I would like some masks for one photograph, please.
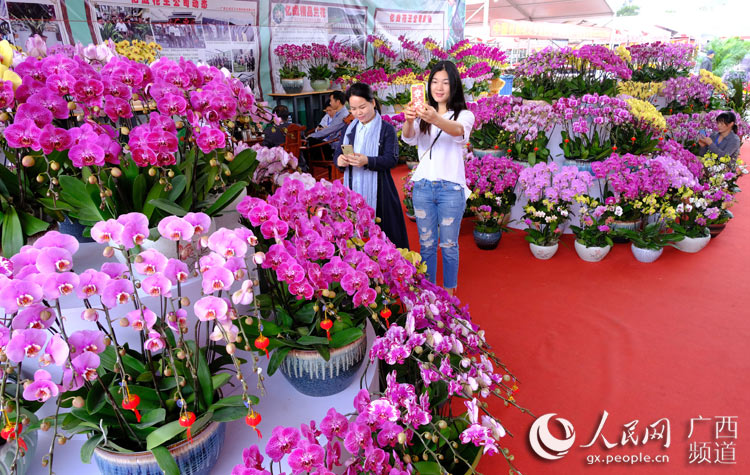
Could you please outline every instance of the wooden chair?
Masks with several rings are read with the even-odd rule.
[[[292,124],[287,127],[285,142],[283,146],[286,152],[293,155],[298,158],[300,157],[302,142],[302,133],[305,129],[304,125]]]
[[[310,168],[310,174],[314,176],[317,180],[324,179],[332,181],[343,177],[343,172],[336,166],[335,162],[327,159],[323,151],[323,147],[328,146],[333,146],[333,144],[341,140],[344,132],[342,132],[340,136],[330,140],[312,145],[303,146],[301,150],[306,153],[308,164]],[[354,115],[350,114],[342,121],[348,126],[354,119]]]

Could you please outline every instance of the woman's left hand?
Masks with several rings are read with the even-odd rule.
[[[353,153],[355,154],[346,155],[350,165],[358,167],[363,167],[367,165],[369,161],[368,157],[362,154],[358,153]]]
[[[432,106],[425,104],[421,112],[417,112],[420,119],[430,124],[434,124],[441,117],[437,112]]]
[[[703,140],[704,146],[708,146],[712,144],[713,142],[713,140],[709,137],[704,137]]]

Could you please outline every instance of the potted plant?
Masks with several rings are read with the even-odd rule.
[[[333,72],[330,67],[331,63],[331,53],[328,46],[323,44],[313,43],[309,47],[309,57],[307,61],[308,75],[312,89],[316,91],[324,91],[330,89],[330,82]]]
[[[658,259],[662,254],[665,247],[669,245],[676,245],[674,243],[682,240],[684,236],[677,234],[664,232],[664,223],[660,220],[643,226],[639,231],[624,229],[617,230],[616,232],[624,236],[631,241],[631,251],[638,262],[651,263]]]
[[[651,103],[634,98],[627,98],[626,102],[631,116],[631,120],[611,129],[610,134],[612,142],[620,153],[647,154],[654,152],[659,144],[663,142],[663,132],[666,128],[666,122],[663,116]]]
[[[310,51],[307,47],[294,44],[281,44],[274,49],[274,53],[278,59],[281,65],[279,72],[280,82],[286,94],[296,94],[301,93],[304,87],[304,75],[300,69],[301,65],[310,59]]]
[[[588,195],[578,195],[575,200],[580,204],[579,212],[580,226],[570,226],[576,238],[575,243],[575,249],[580,258],[587,262],[598,262],[605,258],[613,246],[611,235],[613,230],[611,226],[615,219],[616,207],[612,199],[609,204],[603,204]]]
[[[480,157],[487,155],[495,155],[500,156],[505,155],[506,151],[512,143],[513,134],[503,128],[503,123],[510,115],[515,107],[522,103],[522,99],[512,96],[491,96],[481,98],[476,102],[468,104],[468,108],[475,116],[475,127],[472,131],[470,139],[474,155]]]
[[[510,114],[502,123],[502,129],[511,133],[511,140],[506,154],[521,162],[533,166],[538,163],[543,163],[549,160],[551,153],[548,147],[549,137],[557,121],[556,115],[551,105],[543,103],[524,103],[514,105]]]
[[[497,398],[506,405],[520,408],[514,398],[518,388],[516,379],[491,350],[484,338],[484,332],[471,322],[465,307],[460,302],[429,282],[420,272],[407,279],[401,298],[406,310],[399,311],[395,305],[390,324],[380,320],[377,338],[370,353],[370,360],[379,363],[382,371],[382,389],[370,391],[362,389],[353,400],[354,412],[344,415],[331,407],[324,418],[299,428],[279,426],[274,429],[264,455],[256,445],[249,448],[243,463],[234,468],[236,473],[254,469],[263,474],[264,468],[275,462],[285,463],[294,471],[330,473],[341,465],[354,473],[474,473],[480,458],[503,454],[511,473],[518,473],[512,461],[514,456],[500,446],[506,431],[495,412],[485,402]]]
[[[503,229],[506,225],[509,218],[511,209],[516,201],[515,188],[523,166],[506,157],[487,156],[477,157],[470,153],[465,160],[465,168],[467,185],[472,191],[468,201],[468,207],[477,218],[474,231],[474,240],[481,249],[494,249],[500,241]]]
[[[398,59],[398,54],[393,49],[391,44],[387,40],[380,36],[371,34],[367,36],[367,42],[372,45],[373,51],[373,65],[368,69],[382,69],[387,75],[395,72]]]
[[[285,377],[304,395],[325,396],[337,393],[349,386],[364,358],[367,346],[365,327],[367,320],[378,317],[378,313],[389,301],[388,290],[395,285],[383,280],[385,273],[411,272],[401,262],[401,255],[376,224],[374,210],[366,205],[363,197],[344,187],[340,182],[305,184],[298,180],[288,178],[276,192],[265,200],[249,196],[240,206],[240,210],[258,236],[255,258],[267,289],[256,301],[262,318],[245,326],[259,352],[269,355],[269,375],[280,368]]]
[[[402,188],[404,196],[403,201],[406,211],[405,213],[408,219],[412,221],[416,221],[413,204],[412,198],[413,192],[413,183],[411,179],[413,175],[414,171],[412,170],[402,179],[404,182],[403,188]]]
[[[332,76],[334,80],[334,84],[338,87],[351,80],[364,70],[366,63],[366,59],[362,51],[350,45],[344,43],[331,40],[328,45],[334,70]]]
[[[558,248],[558,242],[563,232],[565,224],[570,215],[570,209],[576,196],[587,193],[592,180],[591,175],[586,172],[580,172],[574,167],[563,167],[559,172],[556,164],[539,163],[533,167],[523,169],[519,176],[519,182],[525,195],[528,199],[528,203],[524,208],[524,214],[522,218],[528,227],[526,239],[529,243],[532,254],[539,259],[545,260],[554,256]]]
[[[98,224],[91,231],[95,240],[103,245],[104,256],[123,253],[125,263],[111,261],[85,271],[73,266],[78,244],[74,238],[52,231],[10,259],[14,265],[11,277],[3,276],[0,304],[16,329],[3,348],[10,364],[21,364],[32,368],[39,359],[50,371],[38,370],[23,395],[26,400],[57,398],[55,416],[41,420],[40,427],[53,430],[52,440],[62,444],[75,433],[89,436],[81,451],[82,460],[88,463],[93,457],[102,473],[131,473],[135,470],[163,471],[169,474],[207,472],[218,457],[224,437],[224,422],[252,415],[257,398],[249,393],[248,373],[242,373],[238,350],[249,347],[247,335],[236,324],[242,313],[239,306],[252,299],[252,283],[246,279],[248,249],[256,240],[246,227],[207,233],[208,216],[168,217],[159,223],[159,232],[176,246],[196,235],[201,235],[196,271],[199,275],[191,279],[188,264],[151,249],[138,252],[134,246],[148,234],[148,219],[142,214],[132,213]],[[223,387],[233,379],[238,381],[239,394],[229,396]],[[52,447],[45,460],[52,465],[54,454]],[[63,315],[80,315],[81,319],[66,319]]]
[[[617,48],[618,52],[629,65],[633,72],[631,80],[641,82],[660,82],[680,76],[686,76],[695,65],[696,46],[692,44],[657,42],[636,44]]]
[[[36,413],[47,399],[51,396],[55,389],[48,385],[46,387],[49,391],[39,385],[17,385],[17,376],[21,370],[21,365],[9,361],[2,370],[11,372],[2,378],[2,396],[0,400],[3,409],[0,413],[2,420],[2,430],[0,434],[0,469],[3,473],[25,475],[35,459],[35,455],[38,443],[38,429],[39,425]],[[41,369],[37,379],[42,380],[50,374]],[[11,328],[5,327],[9,333]]]

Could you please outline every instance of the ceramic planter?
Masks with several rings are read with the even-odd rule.
[[[529,242],[530,249],[532,253],[537,259],[543,260],[547,260],[555,255],[559,247],[559,243],[547,246],[540,246]]]
[[[583,260],[587,262],[598,262],[605,258],[610,251],[612,246],[600,247],[588,247],[576,240],[575,243],[575,249],[579,257]]]
[[[295,78],[293,79],[281,79],[281,84],[286,94],[295,94],[303,92],[304,82],[304,78]]]
[[[193,435],[193,443],[183,440],[168,447],[170,453],[176,461],[182,475],[209,475],[217,462],[225,439],[226,423],[212,422]],[[139,452],[125,453],[115,452],[97,447],[94,451],[93,458],[102,475],[159,475],[163,473],[151,452]]]
[[[708,225],[708,226],[710,233],[710,237],[712,238],[716,238],[725,228],[727,224],[728,223],[722,223],[720,224],[714,224]]]
[[[674,243],[674,246],[678,249],[683,252],[690,253],[696,253],[703,249],[709,242],[711,238],[711,235],[703,237],[693,238],[686,237],[680,241]]]
[[[664,249],[662,248],[657,250],[640,248],[635,246],[634,244],[631,244],[631,250],[635,258],[640,262],[647,263],[651,263],[657,260],[662,254]]]
[[[21,434],[21,438],[26,444],[28,450],[24,456],[17,459],[15,472],[10,470],[15,457],[17,445],[16,442],[5,442],[0,448],[0,475],[25,475],[32,464],[39,463],[35,461],[35,454],[38,443],[38,430],[28,431],[24,430]]]
[[[326,362],[317,350],[293,350],[288,353],[280,367],[281,372],[292,385],[300,392],[308,396],[319,397],[331,396],[343,391],[351,385],[367,353],[367,339],[365,332],[362,337],[350,344],[341,348],[330,350],[330,360]]]
[[[328,90],[330,89],[330,80],[325,79],[321,79],[319,80],[314,80],[310,82],[313,90],[318,92]]]
[[[473,234],[476,245],[481,249],[486,250],[492,250],[497,248],[502,236],[502,231],[492,232],[481,232],[474,228]]]
[[[613,231],[620,229],[639,231],[642,227],[642,222],[639,218],[638,220],[628,221],[616,221],[612,222],[610,226]],[[629,240],[626,238],[614,236],[612,240],[616,243],[625,243]]]

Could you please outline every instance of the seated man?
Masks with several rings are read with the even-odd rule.
[[[315,131],[317,132],[330,125],[333,119],[335,112],[331,106],[329,101],[326,105],[324,109],[325,113]]]
[[[282,105],[278,105],[271,111],[283,121],[280,125],[270,124],[264,129],[264,138],[262,145],[268,148],[283,146],[286,140],[287,127],[292,123],[289,119],[290,114],[287,106]]]
[[[307,136],[308,143],[312,146],[318,143],[334,140],[340,142],[342,136],[348,125],[344,120],[349,115],[349,111],[345,108],[346,96],[342,91],[335,91],[331,94],[329,103],[333,113],[330,124],[327,126]],[[323,154],[327,160],[333,160],[333,147],[337,144],[323,145]]]

